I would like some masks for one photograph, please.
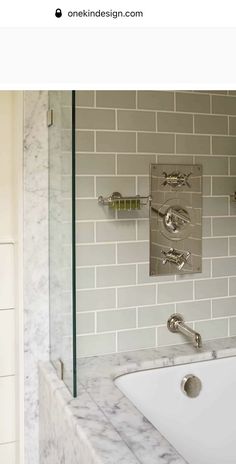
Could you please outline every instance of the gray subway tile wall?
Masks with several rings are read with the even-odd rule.
[[[120,351],[125,351],[186,342],[182,335],[168,333],[166,322],[169,315],[174,312],[180,312],[191,325],[203,335],[203,340],[236,335],[236,208],[229,197],[236,189],[236,94],[229,91],[77,91],[76,95],[77,137],[77,291],[77,318],[78,356],[89,356]],[[147,195],[149,191],[149,165],[156,162],[163,163],[194,163],[203,165],[203,273],[184,276],[149,277],[149,236],[148,208],[144,207],[139,211],[118,213],[97,204],[97,197],[119,191],[123,194],[136,194]],[[65,156],[68,149],[65,112]]]

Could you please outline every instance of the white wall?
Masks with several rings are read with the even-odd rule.
[[[17,189],[19,185],[18,178],[20,179],[20,169],[21,161],[19,156],[21,149],[19,143],[21,138],[17,137],[20,127],[20,117],[17,122],[20,108],[19,104],[19,94],[14,92],[1,92],[0,91],[0,412],[0,463],[9,464],[15,464],[17,452],[18,430],[17,423],[18,396],[18,369],[19,355],[16,362],[16,340],[18,340],[18,333],[19,319],[15,309],[19,307],[19,286],[15,284],[18,279],[18,270],[20,250],[19,242],[18,207],[21,196]],[[18,345],[17,352],[21,353]]]

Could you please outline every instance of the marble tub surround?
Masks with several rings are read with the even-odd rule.
[[[67,464],[91,464],[96,463],[117,464],[186,464],[185,460],[180,456],[172,446],[142,415],[114,384],[114,379],[121,375],[137,371],[143,370],[217,359],[236,355],[236,337],[205,342],[203,348],[199,350],[194,349],[191,345],[181,345],[103,356],[84,358],[78,361],[79,380],[78,393],[78,398],[73,399],[62,382],[58,380],[52,366],[48,364],[40,364],[40,464],[56,464],[60,462]]]

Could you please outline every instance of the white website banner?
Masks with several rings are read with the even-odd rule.
[[[196,1],[190,0],[148,0],[144,1],[136,0],[112,0],[52,0],[54,1],[42,0],[37,3],[30,0],[22,0],[24,1],[1,2],[0,28],[11,27],[46,27],[65,28],[110,27],[156,27],[160,28],[173,27],[187,28],[202,27],[214,28],[217,27],[236,27],[236,11],[235,0],[200,0]]]

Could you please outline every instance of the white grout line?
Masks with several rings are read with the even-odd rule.
[[[196,138],[199,137],[203,137],[206,139],[210,137],[211,136],[216,138],[223,137],[227,139],[229,136],[226,132],[219,133],[209,132],[196,132],[198,133],[191,132],[187,132],[171,131],[165,130],[167,131],[158,131],[158,134],[173,134],[175,133],[179,135],[193,136],[193,134]],[[93,128],[86,128],[76,129],[76,132],[96,132],[96,131],[101,133],[104,132],[104,133],[111,132],[116,132],[116,128],[114,127],[112,128],[105,128],[101,129]],[[119,132],[122,133],[135,133],[137,129],[120,129]],[[156,134],[156,131],[152,130],[146,130],[148,129],[143,130],[139,129],[137,133],[145,133],[149,134],[154,133]],[[181,112],[180,115],[188,114],[193,117],[194,113],[187,113]],[[231,138],[236,138],[236,134],[231,134],[233,135],[230,135]],[[68,150],[64,150],[62,151],[69,154],[71,152]],[[174,114],[173,111],[169,111],[170,114]],[[157,113],[162,113],[158,109]],[[155,111],[152,111],[152,114],[155,114]],[[195,113],[196,115],[200,115],[199,113]],[[122,109],[122,111],[128,111],[123,109]],[[64,130],[66,133],[66,128]],[[167,112],[161,111],[165,113]],[[67,131],[69,133],[70,130]]]

